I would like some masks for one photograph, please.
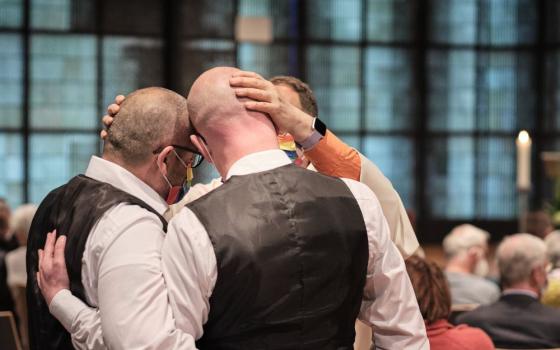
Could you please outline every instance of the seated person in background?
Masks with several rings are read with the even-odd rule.
[[[529,234],[523,233],[506,237],[500,244],[496,253],[503,291],[501,298],[496,302],[490,305],[482,306],[472,311],[457,316],[457,323],[464,323],[483,329],[490,337],[498,348],[524,349],[547,348],[555,348],[560,346],[560,311],[541,304],[539,299],[547,282],[547,275],[546,268],[548,264],[545,244],[541,239]]]
[[[405,261],[406,268],[414,289],[422,315],[426,324],[426,328],[431,350],[486,350],[495,349],[491,339],[482,330],[464,325],[454,326],[447,321],[451,310],[451,301],[449,288],[442,270],[434,263],[417,256],[412,256]]]
[[[544,210],[537,210],[528,213],[525,217],[526,223],[526,233],[530,233],[544,240],[550,233],[554,231],[554,227],[552,221],[552,219],[548,212]]]
[[[10,229],[11,211],[10,207],[7,202],[4,198],[0,198],[0,252],[6,253],[17,248],[18,246],[17,240],[13,233]]]
[[[16,248],[17,248],[17,242],[10,229],[11,210],[6,200],[0,197],[0,311],[14,311],[13,301],[7,284],[7,272],[5,262],[5,257],[8,252]]]
[[[13,214],[11,223],[12,231],[18,242],[19,247],[6,255],[7,276],[7,282],[10,288],[17,286],[21,286],[25,287],[27,279],[26,270],[26,248],[28,235],[34,215],[37,209],[37,206],[33,204],[24,204],[16,209]]]
[[[560,307],[560,231],[554,231],[546,236],[545,241],[549,261],[551,265],[551,270],[548,274],[548,285],[542,297],[542,303],[549,306]]]
[[[490,281],[484,278],[488,274],[489,266],[486,255],[487,255],[489,233],[469,224],[464,224],[454,228],[443,240],[443,249],[447,259],[447,264],[445,270],[451,293],[452,305],[463,304],[489,304],[495,301],[499,298],[499,289],[497,285]]]
[[[24,204],[16,209],[13,213],[11,223],[12,232],[19,244],[18,248],[10,252],[6,256],[7,278],[7,283],[14,301],[16,314],[19,321],[19,329],[23,347],[26,349],[29,347],[27,321],[26,284],[27,280],[26,265],[26,253],[27,239],[33,218],[37,210],[37,206],[30,204]]]

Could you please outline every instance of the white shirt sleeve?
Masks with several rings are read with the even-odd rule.
[[[107,348],[103,340],[103,334],[101,324],[101,320],[98,309],[90,307],[76,297],[72,295],[70,291],[66,289],[57,293],[50,303],[49,308],[52,315],[59,320],[66,330],[71,334],[71,338],[74,348],[78,350],[102,350]]]
[[[385,218],[389,226],[391,239],[394,243],[405,259],[414,254],[420,247],[404,206],[399,195],[393,187],[390,181],[384,175],[376,165],[360,153],[361,163],[361,167],[360,182],[365,184],[373,191],[381,206]]]
[[[68,293],[59,292],[50,304],[51,311],[71,333],[74,346],[79,349],[195,349],[194,339],[191,334],[176,329],[163,278],[161,262],[161,247],[165,238],[158,217],[136,206],[118,206],[98,226],[95,233],[102,232],[93,246],[94,259],[90,259],[91,265],[97,272],[97,299],[100,311],[88,307],[78,299]],[[125,224],[111,219],[124,218]]]
[[[215,285],[217,277],[216,259],[212,244],[205,229],[192,211],[184,207],[171,221],[168,228],[168,233],[162,249],[163,261],[163,270],[168,289],[170,302],[175,316],[177,327],[194,335],[195,339],[199,339],[203,333],[203,325],[207,322],[209,311],[209,300]]]
[[[418,306],[415,294],[406,271],[403,259],[391,239],[388,226],[379,203],[372,191],[365,185],[352,180],[343,179],[356,198],[362,212],[367,231],[369,255],[363,301],[358,318],[365,323],[374,328],[374,341],[377,349],[430,349],[425,329],[425,325]]]

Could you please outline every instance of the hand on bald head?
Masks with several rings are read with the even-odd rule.
[[[155,149],[175,143],[185,143],[188,138],[188,131],[189,125],[186,99],[173,91],[162,88],[153,87],[138,90],[128,95],[122,104],[116,117],[108,132],[104,147],[104,155],[114,158],[131,165],[140,165],[151,158]]]
[[[248,112],[231,87],[229,81],[233,74],[240,71],[239,69],[230,67],[219,67],[208,70],[196,79],[192,86],[187,99],[190,121],[197,130],[203,133],[209,128],[219,130],[230,122],[234,122],[240,117],[249,117],[253,115],[263,116],[263,114],[254,112]]]

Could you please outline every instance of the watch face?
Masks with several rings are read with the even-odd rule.
[[[315,118],[313,128],[322,135],[325,136],[327,128],[325,124],[318,118]]]

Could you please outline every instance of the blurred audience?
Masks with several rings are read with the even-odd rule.
[[[451,300],[449,288],[443,272],[435,263],[429,262],[418,256],[412,256],[405,261],[406,267],[414,289],[422,315],[425,321],[427,333],[431,350],[481,350],[494,349],[494,345],[488,336],[482,330],[465,325],[453,326],[447,320],[451,311]]]
[[[7,283],[7,272],[5,262],[5,257],[8,252],[16,248],[17,248],[17,242],[11,233],[10,228],[10,223],[11,211],[9,206],[5,199],[0,198],[0,311],[14,311],[14,305]]]
[[[452,305],[465,304],[488,304],[492,303],[498,299],[500,294],[498,286],[485,278],[489,270],[489,266],[487,257],[489,233],[474,226],[469,224],[464,224],[454,228],[445,238],[443,242],[443,247],[447,262],[445,273],[450,286]]]
[[[37,209],[37,206],[32,204],[24,204],[16,209],[12,215],[11,224],[12,232],[18,243],[18,248],[6,254],[7,280],[9,286],[21,286],[25,287],[27,279],[26,268],[26,251],[27,239],[33,218]]]
[[[555,231],[546,236],[545,241],[549,263],[551,268],[548,274],[548,285],[541,299],[543,304],[556,307],[560,307],[560,231]]]
[[[6,200],[0,197],[0,251],[8,252],[18,247],[17,240],[10,229],[11,210]]]
[[[26,273],[26,251],[27,239],[33,218],[38,207],[32,204],[26,204],[17,208],[13,213],[10,226],[13,235],[17,240],[19,247],[6,255],[7,279],[7,283],[9,288],[15,305],[15,309],[18,320],[20,333],[24,349],[28,349],[27,314],[26,291],[27,274]]]
[[[548,260],[546,254],[546,246],[542,239],[526,233],[506,237],[499,245],[496,255],[503,291],[502,295],[498,301],[490,305],[480,307],[457,317],[457,322],[464,323],[483,329],[492,339],[496,347],[501,348],[521,349],[554,348],[560,346],[560,311],[548,306],[541,304],[539,300],[547,283],[547,270]]]

